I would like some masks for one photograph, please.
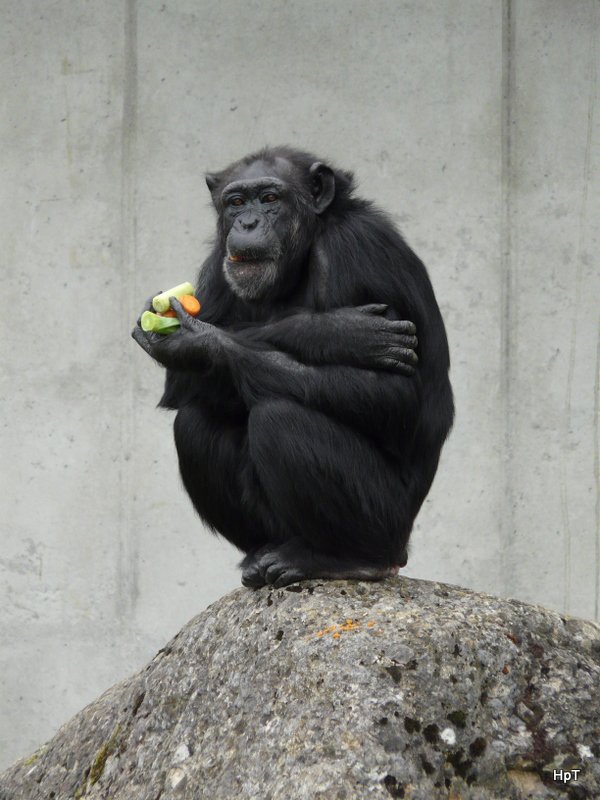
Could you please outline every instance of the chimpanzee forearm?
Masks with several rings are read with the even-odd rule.
[[[299,309],[296,313],[292,313],[280,319],[267,322],[249,324],[231,332],[240,343],[250,347],[258,347],[268,345],[272,348],[292,355],[307,364],[340,363],[340,347],[338,341],[342,323],[339,312],[311,312]]]
[[[224,360],[219,367],[219,374],[227,372],[243,403],[249,409],[259,402],[272,398],[290,398],[308,407],[318,410],[358,429],[366,424],[371,432],[375,426],[385,431],[390,424],[409,425],[417,416],[421,393],[421,382],[418,374],[410,377],[391,373],[344,366],[315,366],[303,364],[287,354],[272,350],[255,350],[242,346],[237,340],[229,339],[223,351]]]
[[[217,334],[209,346],[199,337],[195,342],[192,336],[176,350],[176,356],[171,361],[161,405],[165,407],[178,407],[195,398],[221,409],[245,407],[248,411],[258,403],[273,398],[289,398],[360,429],[366,424],[372,432],[374,425],[385,431],[393,419],[396,424],[407,425],[417,412],[421,390],[420,375],[406,376],[382,370],[377,371],[347,366],[317,366],[304,364],[288,354],[268,347],[242,344],[239,337],[223,331],[213,331]]]
[[[230,331],[232,337],[246,347],[274,349],[289,354],[304,364],[321,365],[354,366],[370,369],[391,369],[411,376],[418,361],[415,351],[418,345],[415,326],[411,321],[398,319],[393,310],[383,304],[372,304],[356,307],[344,307],[325,312],[310,312],[302,310],[271,322],[247,324],[244,328]]]

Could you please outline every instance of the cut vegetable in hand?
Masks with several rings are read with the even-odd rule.
[[[186,312],[191,316],[196,317],[200,313],[201,305],[199,301],[192,295],[184,295],[179,298],[177,298]],[[168,310],[162,313],[162,316],[169,317],[177,317],[176,311],[172,308],[169,308]]]
[[[180,327],[180,323],[178,319],[173,317],[162,316],[149,311],[145,311],[140,318],[140,327],[146,332],[154,332],[164,334],[168,334],[173,332]]]
[[[175,297],[179,299],[184,295],[194,295],[194,288],[192,284],[188,282],[185,282],[170,289],[154,297],[152,303],[154,310],[159,313],[164,313],[170,309],[170,298]]]
[[[178,298],[185,311],[193,317],[197,316],[200,312],[201,308],[201,304],[196,298],[196,297],[190,294],[186,294]],[[174,309],[170,309],[171,311]]]
[[[180,327],[180,322],[175,311],[170,305],[170,299],[175,298],[180,302],[185,312],[194,318],[200,313],[201,305],[194,295],[194,288],[191,283],[185,282],[154,297],[152,301],[152,306],[157,313],[148,310],[143,313],[140,319],[140,327],[146,332],[152,332],[164,334],[170,334]]]

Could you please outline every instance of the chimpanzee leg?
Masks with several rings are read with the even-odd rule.
[[[258,586],[268,583],[279,586],[306,578],[346,578],[379,579],[394,573],[406,563],[406,547],[412,524],[408,493],[397,466],[382,455],[367,438],[325,415],[288,400],[270,400],[253,407],[248,422],[248,452],[267,504],[278,520],[286,541],[279,545],[267,544],[253,557],[244,560],[242,581],[245,585]]]
[[[179,409],[175,420],[174,429],[181,476],[185,487],[198,513],[206,523],[246,553],[253,552],[268,541],[264,521],[268,511],[263,504],[260,487],[248,456],[247,425],[245,418],[235,423],[220,418],[197,405],[192,404]]]

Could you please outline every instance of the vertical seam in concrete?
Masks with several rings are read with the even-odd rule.
[[[593,421],[594,437],[594,466],[595,500],[595,563],[596,577],[594,612],[594,618],[600,622],[600,319],[599,319],[596,355],[596,369],[595,376]],[[591,67],[594,71],[593,76],[594,83],[593,87],[594,91],[591,95],[591,104],[588,114],[588,139],[591,153],[591,141],[593,130],[593,113],[597,101],[598,81],[597,64],[596,60],[597,52],[598,31],[600,27],[600,15],[597,2],[592,7],[592,29],[591,36],[592,52]],[[587,177],[590,177],[588,161],[588,170]]]
[[[137,230],[137,172],[136,168],[138,79],[137,46],[137,0],[125,0],[124,37],[124,70],[121,136],[121,259],[120,268],[124,290],[121,294],[120,312],[122,323],[121,331],[124,351],[122,362],[126,375],[132,376],[134,351],[129,335],[136,284]],[[122,623],[128,623],[134,611],[138,593],[138,539],[133,523],[132,504],[134,499],[130,463],[134,447],[134,409],[133,380],[122,381],[125,392],[121,414],[121,444],[123,456],[120,467],[119,530],[119,540],[116,609]]]
[[[581,199],[578,216],[579,221],[575,257],[576,275],[570,338],[568,366],[561,441],[560,474],[561,508],[565,537],[564,549],[565,553],[563,610],[568,613],[571,605],[572,571],[572,554],[573,538],[570,519],[568,466],[567,461],[571,445],[573,381],[577,351],[579,306],[581,302],[584,250],[587,226],[589,189],[591,170],[591,155],[597,87],[597,14],[597,2],[591,6],[590,35],[587,61],[588,71],[587,80],[589,87],[588,94],[586,136],[581,180],[582,184]],[[598,597],[595,591],[595,605],[597,611]],[[596,589],[599,582],[596,578]]]
[[[594,470],[595,492],[595,590],[594,618],[600,622],[600,324],[599,324],[596,354],[596,375],[594,391]]]
[[[501,190],[502,194],[500,234],[501,246],[501,394],[503,410],[503,490],[500,527],[502,541],[501,561],[505,592],[510,593],[514,583],[511,577],[514,573],[512,562],[514,558],[515,523],[514,494],[512,479],[513,442],[512,411],[513,366],[515,358],[514,350],[516,314],[514,306],[514,268],[512,227],[513,215],[513,100],[515,71],[514,58],[514,33],[513,0],[503,0],[502,9],[502,78],[501,123]]]

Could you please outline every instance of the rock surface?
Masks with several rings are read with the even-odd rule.
[[[0,776],[0,800],[64,800],[74,798],[109,798],[113,800],[275,800],[450,799],[600,798],[600,626],[518,602],[502,600],[445,585],[401,578],[374,584],[355,582],[307,582],[278,590],[235,590],[191,621],[141,672],[109,690],[62,728],[50,743]]]

